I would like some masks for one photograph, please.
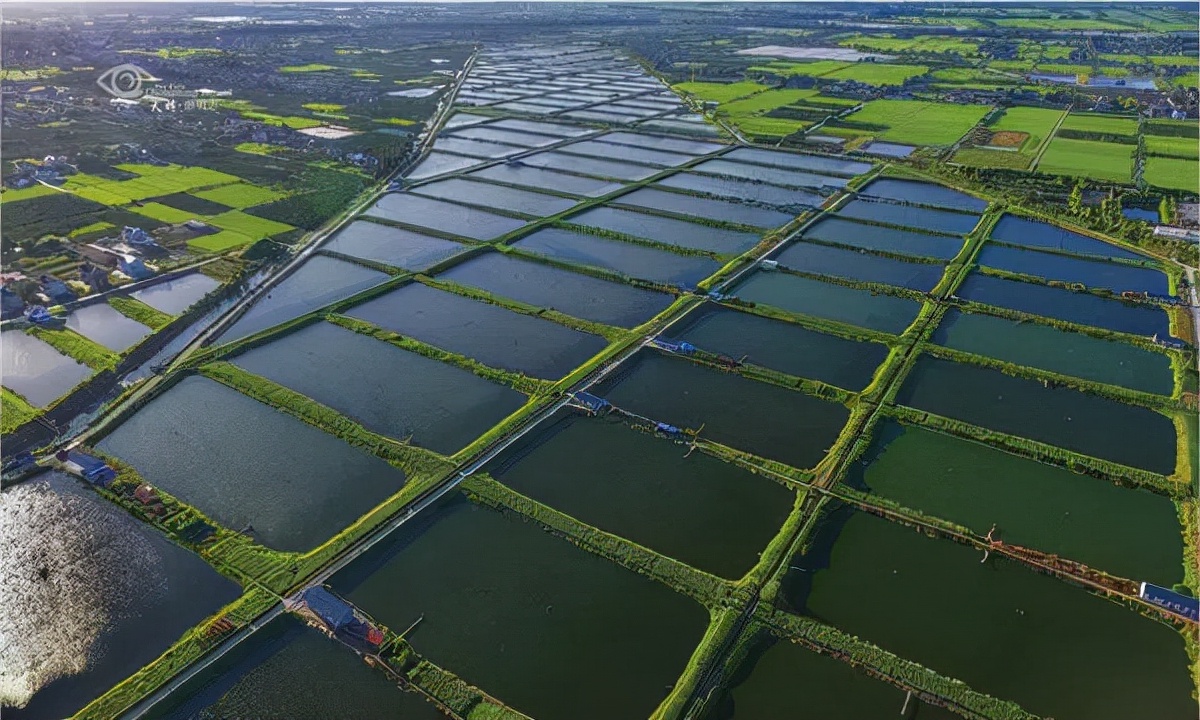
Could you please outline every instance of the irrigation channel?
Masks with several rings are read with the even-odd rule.
[[[1149,532],[1194,505],[1185,410],[1192,348],[1164,348],[1141,330],[1178,327],[1178,308],[1114,298],[1105,285],[1077,290],[984,264],[981,252],[1019,211],[924,181],[899,167],[628,130],[632,115],[682,131],[671,100],[603,49],[561,49],[556,74],[609,89],[579,94],[510,74],[509,64],[545,71],[516,48],[473,55],[453,91],[487,109],[444,106],[409,177],[352,208],[257,293],[240,303],[77,440],[111,464],[117,483],[86,498],[112,510],[112,500],[206,560],[212,588],[238,583],[245,594],[219,612],[197,606],[185,638],[82,711],[78,717],[180,717],[247,713],[246,697],[267,696],[283,714],[369,716],[390,690],[412,716],[570,717],[728,718],[789,699],[830,717],[852,717],[833,692],[853,693],[863,712],[930,718],[1113,718],[1160,695],[1172,718],[1191,692],[1180,629],[1194,649],[1195,625],[1139,583],[1196,584],[1174,563],[1146,560],[1181,548],[1173,534]],[[1029,473],[1040,483],[1016,483],[1058,527],[1037,528],[1016,518],[1024,501],[993,480]],[[320,678],[325,668],[363,693],[317,697],[288,678]],[[1129,272],[1136,258],[1113,268],[1058,262],[1094,282],[1157,277]],[[500,93],[506,87],[566,97],[550,117]],[[1070,351],[1108,353],[1153,377],[1065,360]],[[932,638],[992,629],[987,657]],[[1079,264],[1126,251],[1089,237],[1072,236]],[[978,337],[1017,332],[1048,349],[1013,354]],[[1091,305],[1115,301],[1131,315],[1120,327],[1096,326]],[[1076,693],[1054,692],[1055,662],[1091,683]],[[1068,292],[1081,311],[1061,317],[1034,292]],[[883,623],[867,598],[878,593],[912,623]],[[794,690],[785,669],[802,667],[829,684]],[[1142,664],[1114,674],[1104,643]],[[411,242],[402,254],[375,243],[381,228]],[[923,575],[946,591],[922,613]],[[972,297],[962,289],[984,282],[1013,290]],[[353,653],[300,626],[296,615],[324,629]],[[1026,672],[1019,645],[1046,646]],[[1106,534],[1102,524],[1115,517],[1131,526]],[[318,277],[339,277],[340,290],[322,287]],[[90,473],[70,456],[60,467]]]

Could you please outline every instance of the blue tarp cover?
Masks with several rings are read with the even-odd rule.
[[[323,620],[331,630],[337,630],[346,625],[354,622],[353,608],[343,600],[321,586],[314,586],[303,591],[300,596],[308,608]]]

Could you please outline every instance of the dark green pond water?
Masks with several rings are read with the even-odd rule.
[[[1012,562],[994,558],[981,565],[979,551],[942,539],[932,539],[903,526],[858,512],[828,518],[808,556],[793,561],[798,568],[789,576],[788,591],[793,606],[904,657],[966,682],[978,691],[1018,702],[1029,711],[1059,720],[1120,720],[1151,716],[1159,720],[1189,720],[1196,715],[1183,640],[1176,631],[1116,604]]]
[[[1087,260],[1055,254],[993,244],[987,244],[976,258],[980,265],[1062,282],[1081,283],[1089,287],[1108,289],[1118,293],[1126,291],[1136,291],[1162,295],[1167,295],[1169,290],[1167,277],[1162,271],[1108,262]]]
[[[931,290],[940,280],[944,271],[944,265],[912,262],[821,244],[801,241],[790,244],[772,258],[785,267],[807,272],[899,286],[924,292]]]
[[[445,720],[445,716],[419,694],[404,692],[394,685],[381,670],[370,669],[353,651],[307,626],[287,614],[272,621],[196,677],[179,688],[146,716],[148,720],[222,720],[230,718],[275,718],[293,720],[328,720],[335,718],[350,720]]]
[[[977,215],[881,202],[872,202],[856,199],[839,209],[836,214],[842,217],[909,227],[917,229],[959,236],[969,233],[980,219]]]
[[[0,690],[0,712],[6,720],[58,719],[71,715],[165,651],[189,628],[240,596],[240,587],[217,573],[198,556],[177,545],[66,474],[51,471],[0,492],[0,634],[4,645]]]
[[[738,254],[753,247],[760,239],[759,234],[719,228],[715,228],[681,220],[610,207],[597,207],[567,218],[567,222],[587,227],[600,228],[676,246],[729,255]]]
[[[1183,544],[1173,502],[1152,492],[1122,488],[1109,482],[1040,463],[939,433],[887,420],[876,432],[876,439],[864,459],[852,469],[849,481],[914,509],[962,524],[983,535],[995,524],[997,538],[1051,552],[1124,577],[1168,587],[1182,579]]]
[[[396,267],[419,272],[438,262],[468,249],[468,245],[420,234],[391,226],[365,221],[354,221],[336,234],[324,248],[339,253],[384,263]]]
[[[447,455],[457,451],[523,405],[527,397],[514,390],[491,382],[455,366],[440,362],[328,323],[318,323],[231,359],[234,364],[292,389],[338,411],[373,431],[402,440],[409,438],[415,444]]]
[[[962,239],[866,224],[833,216],[826,216],[804,232],[804,238],[871,250],[877,250],[918,257],[927,257],[949,260],[958,254],[963,244]]]
[[[402,528],[331,579],[330,585],[385,625],[402,630],[423,615],[425,620],[407,637],[418,652],[526,714],[544,720],[606,720],[649,716],[668,694],[709,623],[704,607],[660,584],[585,551],[532,525],[456,498]]]
[[[651,318],[671,304],[674,296],[569,271],[534,261],[507,256],[497,252],[490,252],[467,261],[440,274],[437,278],[483,289],[489,292],[542,308],[552,309],[587,320],[625,327],[635,326]]]
[[[1169,332],[1169,321],[1166,312],[1160,307],[1143,304],[1133,304],[1117,299],[1101,297],[1088,293],[972,273],[957,289],[957,295],[965,299],[1086,325],[1148,337],[1156,334],[1165,338]]]
[[[552,227],[533,232],[512,245],[515,247],[561,260],[613,270],[631,277],[694,288],[698,282],[722,267],[720,262],[703,256],[681,255],[653,247]]]
[[[1169,475],[1174,472],[1176,460],[1176,437],[1174,425],[1169,418],[1154,411],[1066,388],[1050,388],[1037,381],[1007,375],[999,371],[925,356],[918,359],[896,398],[896,402],[997,430],[1055,445],[1096,457]]]
[[[413,283],[351,309],[347,314],[438,347],[472,357],[487,365],[547,379],[558,379],[603,349],[608,343],[602,337],[577,331],[547,320],[517,313],[497,305],[477,301],[452,293]]]
[[[696,430],[704,426],[702,436],[735,448],[802,468],[816,466],[836,439],[850,414],[844,406],[783,388],[695,364],[690,361],[645,350],[619,371],[591,390],[621,408],[661,422]]]
[[[761,643],[735,677],[731,691],[719,704],[712,716],[716,720],[778,720],[782,718],[799,718],[817,720],[862,720],[870,718],[899,718],[903,720],[953,720],[960,717],[938,707],[925,705],[915,698],[908,701],[907,712],[900,712],[905,705],[906,693],[895,686],[873,678],[843,662],[807,649],[786,639]]]
[[[98,448],[133,465],[148,482],[192,505],[235,532],[252,524],[254,537],[272,548],[293,551],[308,550],[326,540],[404,486],[405,475],[387,463],[309,425],[212,380],[193,375],[149,403],[100,442]]]
[[[882,294],[777,272],[760,272],[755,273],[730,291],[742,300],[770,305],[793,312],[842,322],[896,334],[901,333],[916,317],[921,308],[921,303],[905,298]]]
[[[1033,367],[1091,380],[1167,395],[1171,395],[1174,385],[1173,373],[1169,358],[1165,354],[1114,341],[1105,340],[1048,326],[950,309],[933,335],[933,342],[953,348]]]
[[[671,336],[691,343],[702,349],[740,359],[745,355],[746,361],[793,375],[822,381],[853,391],[861,390],[869,384],[877,368],[887,356],[888,348],[882,344],[850,340],[810,330],[800,326],[714,305],[705,305],[668,330]]]
[[[785,225],[793,219],[793,215],[744,203],[725,201],[657,189],[652,187],[644,187],[619,197],[616,201],[621,204],[660,210],[695,217],[742,224],[767,229]]]
[[[558,418],[521,445],[485,467],[484,471],[521,493],[594,526],[714,574],[735,580],[749,571],[793,507],[794,493],[770,480],[698,452],[688,453],[687,446],[637,431],[617,421],[571,414]]]

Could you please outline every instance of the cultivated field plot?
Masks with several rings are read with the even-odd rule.
[[[167,678],[286,597],[296,611],[304,588],[322,585],[343,622],[375,632],[329,640],[285,617],[255,626],[239,649],[171,692],[156,712],[224,715],[324,713],[364,718],[383,705],[421,719],[441,705],[460,718],[597,720],[685,716],[701,691],[712,698],[699,717],[785,717],[801,706],[828,718],[907,716],[1124,720],[1148,706],[1181,718],[1191,705],[1186,621],[1138,598],[1143,581],[1169,594],[1192,582],[1180,520],[1193,511],[1195,358],[1176,293],[1180,270],[1126,247],[1017,214],[1022,210],[858,159],[710,142],[640,122],[675,105],[662,83],[607,45],[485,45],[458,100],[481,109],[453,117],[439,149],[284,277],[258,290],[256,302],[89,444],[120,470],[112,495],[146,518],[145,486],[164,498],[160,529],[245,587],[241,599],[183,637],[187,658],[150,666]],[[876,100],[830,131],[926,145],[953,145],[988,113],[988,106]],[[81,369],[55,341],[5,331],[5,404],[54,400]],[[9,375],[10,334],[61,368],[62,377]],[[734,103],[766,94],[756,83],[689,89]],[[903,65],[816,60],[888,83]],[[78,327],[98,344],[123,340],[89,328]],[[395,687],[398,675],[436,706]],[[131,701],[120,687],[108,696],[114,706]]]

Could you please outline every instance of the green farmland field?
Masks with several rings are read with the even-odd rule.
[[[886,126],[886,130],[876,133],[855,128],[830,128],[830,132],[842,135],[860,136],[873,134],[881,140],[906,144],[923,145],[951,145],[974,127],[990,110],[990,106],[976,105],[962,105],[914,100],[876,100],[867,103],[863,109],[845,118],[849,122]]]
[[[217,233],[193,239],[188,242],[189,247],[199,252],[220,252],[252,243],[255,239],[238,232],[227,230],[222,230]]]
[[[1200,162],[1194,153],[1190,159],[1157,157],[1152,156],[1147,158],[1144,170],[1144,178],[1149,184],[1165,188],[1196,192],[1200,184]]]
[[[1037,171],[1051,174],[1083,177],[1127,183],[1131,180],[1132,166],[1132,157],[1135,147],[1131,145],[1062,138],[1054,138],[1040,161]]]
[[[198,217],[196,213],[189,212],[155,202],[149,202],[140,207],[136,206],[132,206],[128,208],[132,212],[143,215],[172,224],[177,224]]]
[[[238,210],[232,210],[206,219],[208,223],[225,230],[230,230],[250,237],[254,239],[280,234],[292,230],[293,226],[248,214]]]
[[[743,133],[757,137],[782,138],[804,129],[813,124],[809,122],[784,118],[775,118],[760,116],[742,116],[733,121]]]
[[[231,207],[240,209],[274,201],[286,196],[286,193],[245,183],[236,183],[193,193],[195,196]]]
[[[842,69],[831,72],[823,76],[826,80],[850,80],[873,85],[901,85],[910,78],[926,74],[930,68],[925,66],[915,65],[896,65],[869,63],[856,63]]]
[[[672,86],[676,89],[693,96],[700,100],[724,103],[743,98],[768,90],[768,86],[753,82],[720,83],[708,82],[684,82]]]
[[[1138,124],[1137,119],[1100,115],[1093,115],[1071,114],[1063,122],[1062,129],[1105,134],[1110,135],[1120,135],[1133,136],[1137,134]]]
[[[1200,147],[1196,138],[1153,135],[1143,135],[1147,154],[1194,159],[1200,156]]]
[[[994,132],[1023,132],[1029,135],[1017,152],[977,148],[964,148],[955,154],[953,161],[977,167],[990,167],[1016,169],[1027,169],[1045,141],[1050,137],[1062,113],[1058,110],[1028,107],[1014,107],[1008,109],[988,127]]]

